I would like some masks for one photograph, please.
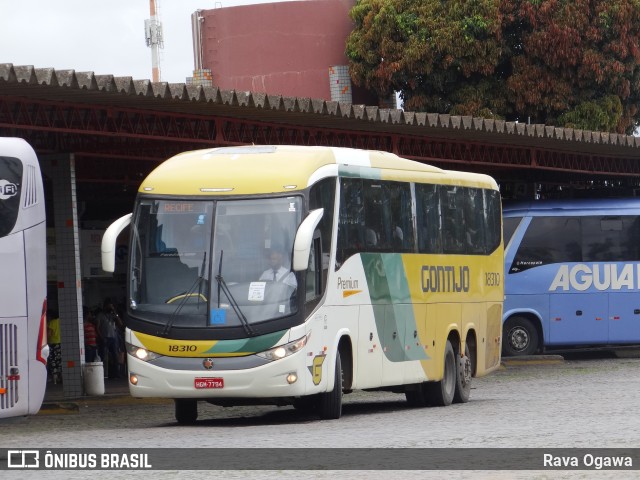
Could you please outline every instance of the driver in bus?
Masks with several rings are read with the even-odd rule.
[[[270,268],[264,271],[258,280],[265,281],[271,281],[283,283],[295,289],[297,285],[295,274],[283,265],[284,253],[279,249],[272,249],[269,258]]]

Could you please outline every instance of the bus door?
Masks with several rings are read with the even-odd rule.
[[[382,350],[381,343],[376,322],[376,316],[381,314],[379,312],[384,310],[384,306],[374,306],[366,306],[340,307],[348,310],[340,312],[345,318],[358,318],[358,343],[356,348],[357,370],[353,372],[359,388],[375,388],[381,386]]]
[[[609,316],[608,320],[609,334],[609,342],[614,343],[636,343],[640,342],[640,292],[629,293],[617,292],[609,294]]]
[[[607,293],[550,293],[549,327],[551,344],[575,344],[604,343],[608,337],[608,304]]]

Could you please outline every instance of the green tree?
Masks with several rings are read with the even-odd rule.
[[[502,0],[503,28],[510,40],[508,48],[512,70],[506,82],[514,110],[523,118],[529,117],[535,122],[587,128],[597,125],[609,131],[631,132],[638,120],[638,91],[640,87],[640,2],[636,0]]]
[[[466,113],[484,111],[489,115],[498,108],[504,108],[503,100],[496,96],[489,98],[485,93],[500,85],[492,76],[501,54],[499,1],[495,0],[453,1],[395,0],[359,0],[350,13],[356,26],[347,41],[346,53],[350,61],[351,76],[355,84],[373,90],[383,97],[395,91],[400,92],[408,110],[448,112],[453,110]]]
[[[358,0],[351,13],[355,28],[347,41],[346,50],[354,83],[376,91],[382,97],[399,90],[408,110],[492,117],[589,129],[600,129],[630,133],[640,121],[640,0]]]

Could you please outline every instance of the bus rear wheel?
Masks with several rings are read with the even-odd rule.
[[[532,355],[538,350],[539,337],[538,332],[532,321],[524,317],[517,316],[509,319],[505,322],[503,329],[503,354],[506,356],[515,356]]]
[[[197,404],[197,400],[183,399],[175,399],[175,417],[178,423],[183,424],[193,424],[197,419],[198,415]]]
[[[456,403],[468,403],[470,396],[471,386],[473,371],[473,360],[470,353],[468,343],[465,343],[465,352],[464,356],[457,355],[457,359],[456,384],[453,402]]]
[[[343,374],[340,354],[339,350],[336,354],[335,371],[335,378],[333,391],[319,394],[318,408],[320,419],[340,419],[342,412],[343,380]]]
[[[451,343],[448,339],[445,346],[444,359],[444,371],[442,380],[435,382],[429,382],[425,384],[425,389],[429,403],[435,406],[449,406],[453,401],[456,389],[457,377],[457,360]]]

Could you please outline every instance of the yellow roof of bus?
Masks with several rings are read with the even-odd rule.
[[[433,166],[405,159],[388,152],[329,147],[271,146],[241,146],[198,150],[179,154],[165,161],[150,173],[141,185],[139,191],[145,193],[176,195],[238,195],[278,193],[305,189],[323,167],[329,170],[318,177],[340,175],[391,180],[454,184],[487,188],[497,188],[494,180],[490,176],[443,170]]]

